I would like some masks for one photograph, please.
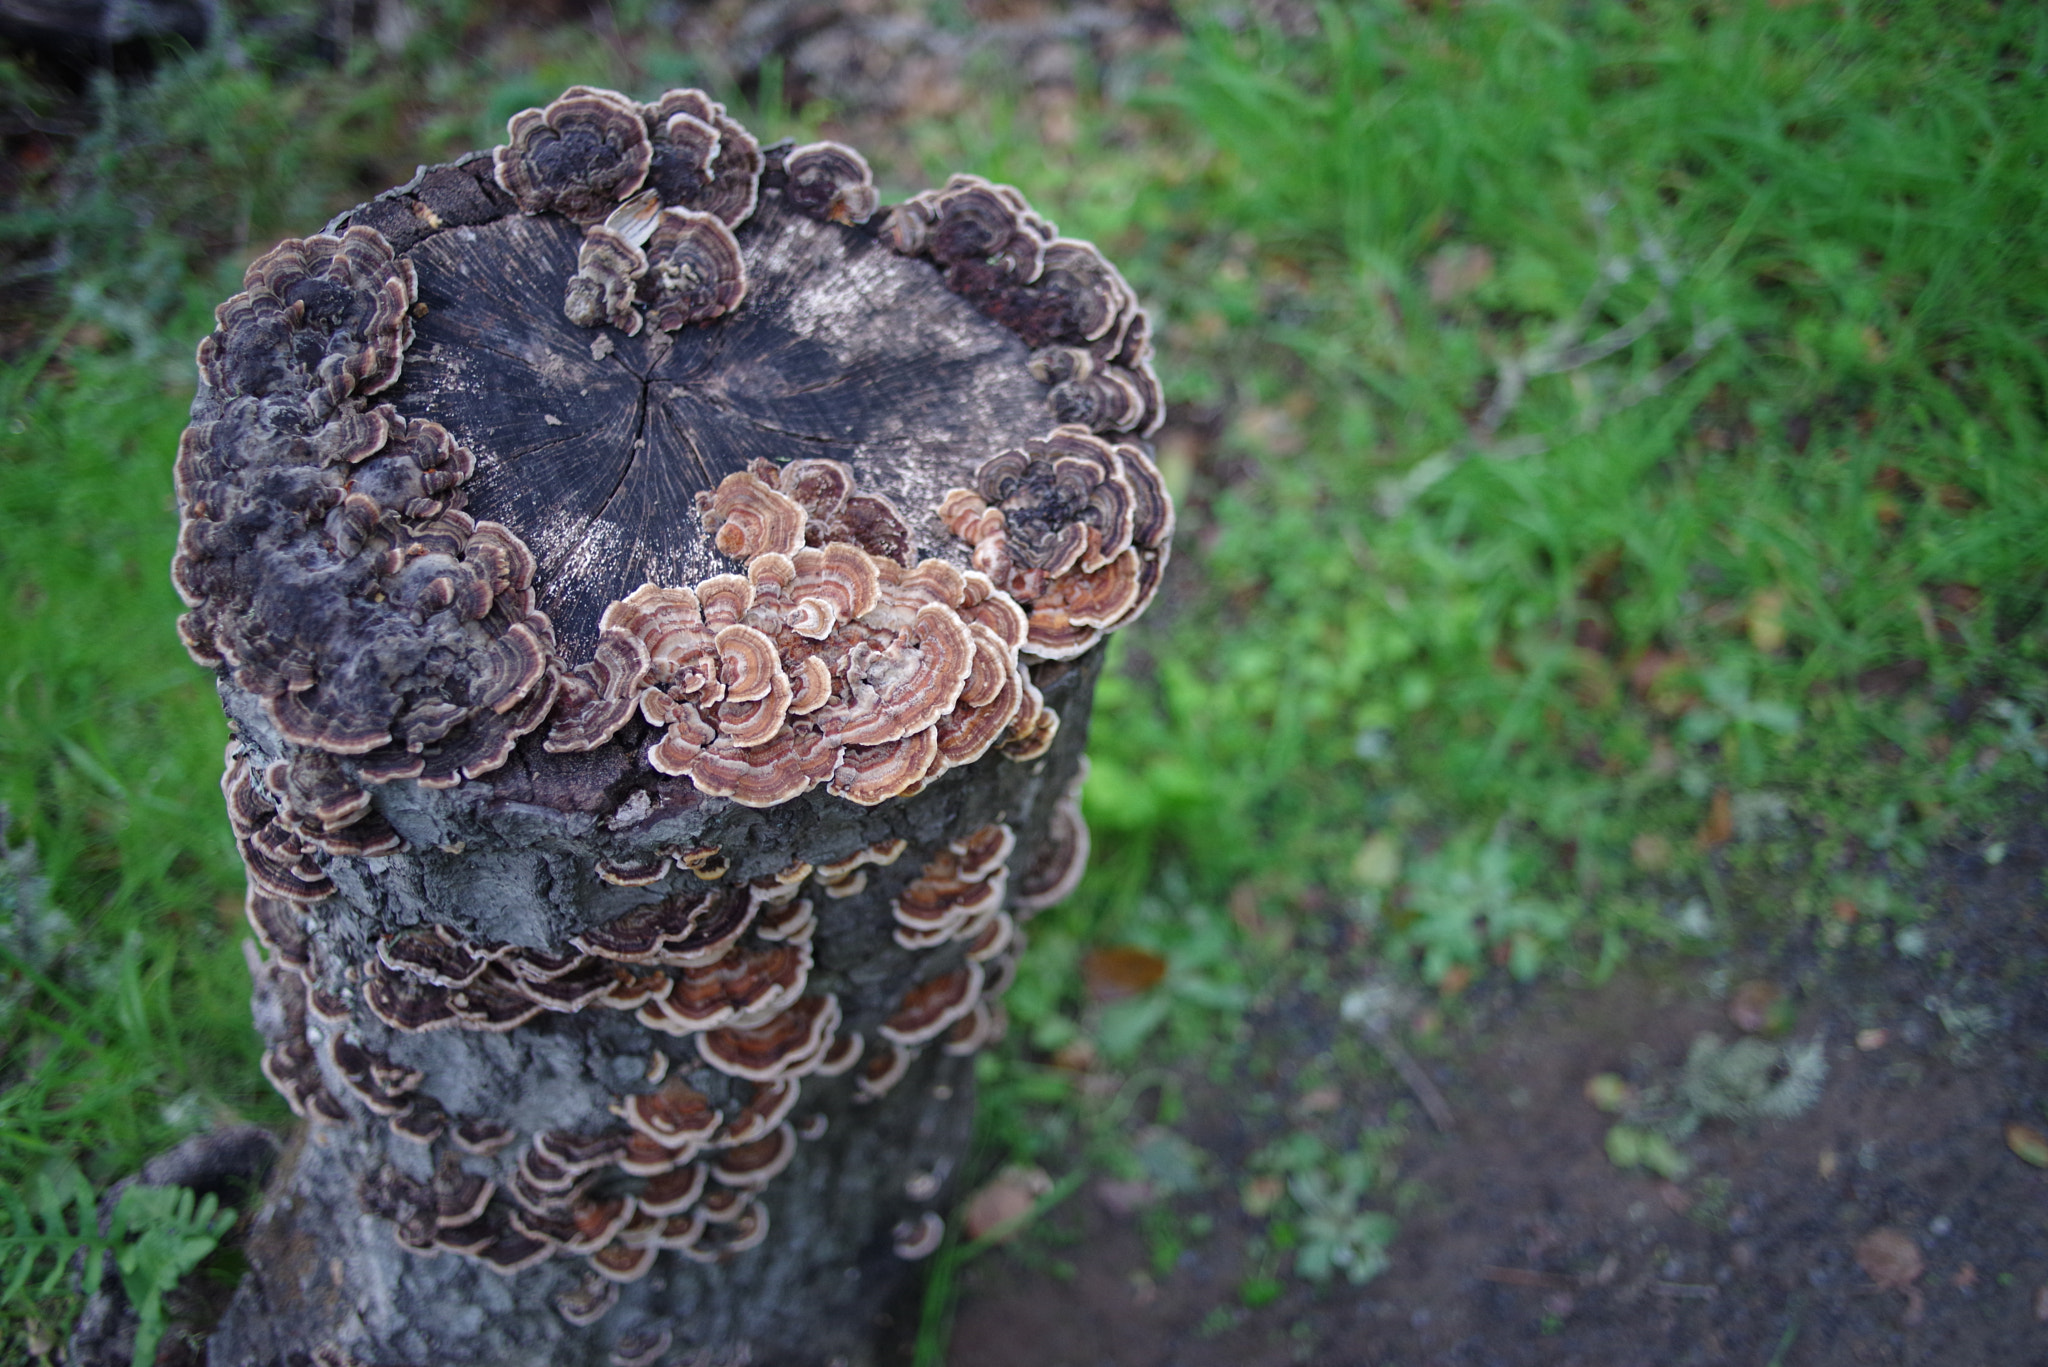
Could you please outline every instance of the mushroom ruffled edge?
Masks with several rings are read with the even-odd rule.
[[[1152,435],[1164,420],[1163,394],[1153,368],[1149,321],[1124,277],[1090,242],[1058,236],[1056,226],[1036,213],[1015,188],[963,173],[892,208],[882,228],[882,239],[900,254],[923,257],[940,269],[948,287],[1018,336],[1033,352],[1032,372],[1050,387],[1049,401],[1058,422],[1080,424],[1095,432]]]

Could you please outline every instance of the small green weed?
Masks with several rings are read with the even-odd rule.
[[[0,1211],[6,1214],[7,1228],[0,1232],[0,1305],[44,1300],[57,1292],[75,1260],[82,1264],[82,1292],[89,1297],[98,1291],[110,1253],[123,1288],[138,1317],[132,1362],[137,1367],[153,1362],[165,1328],[164,1297],[214,1249],[235,1220],[235,1210],[221,1208],[212,1194],[199,1199],[186,1187],[129,1186],[115,1203],[106,1235],[99,1232],[97,1202],[91,1186],[75,1167],[60,1164],[54,1173],[39,1173],[25,1194],[10,1187],[0,1188]]]
[[[1269,1233],[1275,1248],[1293,1248],[1293,1273],[1313,1283],[1324,1283],[1340,1272],[1354,1285],[1363,1285],[1389,1268],[1388,1250],[1399,1228],[1394,1216],[1362,1205],[1367,1197],[1388,1184],[1385,1157],[1401,1136],[1395,1127],[1363,1135],[1356,1147],[1338,1152],[1313,1133],[1296,1131],[1260,1149],[1248,1162],[1249,1169],[1283,1185],[1292,1210],[1275,1199],[1271,1188],[1246,1187],[1247,1213],[1275,1214]],[[1251,1283],[1242,1292],[1251,1305]]]

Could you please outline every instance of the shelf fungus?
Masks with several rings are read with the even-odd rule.
[[[969,176],[887,207],[861,154],[835,142],[762,144],[704,91],[678,88],[650,103],[583,86],[509,120],[503,145],[436,168],[253,261],[198,352],[200,387],[175,459],[181,639],[218,681],[231,732],[220,791],[243,865],[263,1074],[319,1132],[250,1230],[248,1283],[214,1336],[222,1360],[605,1360],[624,1367],[686,1354],[865,1359],[879,1247],[924,1257],[944,1232],[871,1156],[933,1174],[957,1166],[971,1122],[972,1055],[1001,1038],[1027,917],[1070,892],[1086,864],[1080,758],[1101,639],[1145,611],[1168,560],[1174,513],[1146,439],[1163,418],[1148,320],[1121,274],[1006,186]],[[416,1307],[457,1305],[443,1325]]]

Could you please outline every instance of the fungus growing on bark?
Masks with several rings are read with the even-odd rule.
[[[860,1295],[835,1278],[902,1214],[901,1197],[845,1161],[857,1140],[941,1172],[964,1142],[965,1056],[996,1038],[1019,944],[1012,915],[1072,879],[1083,848],[1066,782],[1081,744],[1055,710],[1086,706],[1092,643],[1142,610],[1163,566],[1172,513],[1138,433],[1158,421],[1148,325],[1120,276],[1005,187],[961,176],[862,232],[876,196],[860,155],[831,143],[765,149],[701,91],[674,90],[648,106],[585,87],[514,118],[494,155],[441,168],[258,260],[201,350],[202,389],[179,453],[181,636],[219,674],[235,737],[223,785],[260,944],[265,1070],[298,1110],[330,1124],[254,1234],[250,1295],[223,1323],[220,1353],[333,1347],[365,1361],[463,1355],[660,1360],[674,1306],[729,1325],[795,1359],[859,1354]],[[509,1278],[474,1342],[455,1343],[405,1309],[454,1297],[468,1261]],[[345,1282],[391,1293],[331,1293],[326,1250],[342,1261],[403,1258]],[[762,1319],[797,1277],[820,1309]],[[830,1208],[775,1195],[837,1173]],[[596,1342],[574,1338],[618,1305],[636,1317]],[[772,1210],[787,1249],[754,1261]],[[265,1319],[278,1304],[310,1305],[304,1327]],[[551,1257],[578,1261],[538,1279],[516,1275]]]
[[[970,545],[973,563],[1029,610],[1025,650],[1048,659],[1071,659],[1089,649],[1104,632],[1129,623],[1147,606],[1164,566],[1172,529],[1171,504],[1156,466],[1138,446],[1112,445],[1080,426],[1062,426],[1047,437],[992,456],[977,470],[974,487],[951,490],[940,512],[953,534]]]
[[[818,142],[791,149],[783,161],[791,204],[816,219],[850,225],[865,223],[880,204],[866,160],[854,149],[832,142]]]
[[[649,170],[653,150],[638,105],[615,92],[576,85],[543,109],[526,109],[508,122],[508,141],[492,153],[496,181],[530,215],[552,210],[578,223],[593,223],[607,216],[619,202],[639,189]]]
[[[898,1223],[892,1231],[892,1248],[896,1256],[907,1261],[917,1261],[929,1256],[937,1250],[943,1240],[945,1229],[943,1218],[935,1212],[927,1211],[920,1215]]]
[[[1047,830],[1030,862],[1018,874],[1011,888],[1011,904],[1027,916],[1057,904],[1072,892],[1085,872],[1090,848],[1089,831],[1081,810],[1081,791],[1088,773],[1088,761],[1084,756],[1077,765],[1072,782],[1053,808]]]
[[[648,305],[647,319],[657,328],[671,333],[687,325],[708,322],[740,306],[749,287],[739,245],[725,222],[715,214],[673,207],[662,211],[646,245],[646,271],[639,278],[639,292]]]
[[[743,126],[729,117],[723,105],[712,100],[699,89],[670,90],[657,103],[640,107],[652,134],[653,157],[647,180],[661,194],[664,203],[712,214],[730,228],[737,228],[752,215],[757,203],[763,159],[758,142]]]

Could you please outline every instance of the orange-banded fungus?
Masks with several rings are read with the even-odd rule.
[[[400,1032],[414,1033],[455,1026],[459,1019],[449,1001],[449,990],[406,975],[392,973],[375,959],[365,964],[362,988],[363,1000],[380,1020]]]
[[[1057,737],[1060,719],[1056,711],[1045,705],[1037,689],[1027,685],[1023,702],[1006,738],[1000,744],[1001,751],[1012,760],[1022,762],[1038,759],[1048,752]]]
[[[919,608],[905,633],[880,650],[857,645],[848,658],[848,701],[842,706],[828,707],[820,716],[827,735],[835,742],[849,747],[882,745],[927,728],[956,703],[971,671],[974,655],[973,637],[953,609],[931,602]]]
[[[629,1136],[623,1132],[587,1134],[572,1130],[558,1129],[539,1132],[532,1139],[532,1150],[537,1156],[548,1160],[568,1174],[577,1175],[615,1163],[624,1155]]]
[[[730,861],[716,844],[680,852],[677,856],[677,862],[701,880],[709,882],[719,880],[730,869]]]
[[[706,529],[714,533],[714,543],[723,554],[746,561],[769,552],[789,556],[804,546],[805,512],[797,503],[748,471],[737,471],[725,477],[714,492],[698,495],[698,506]],[[734,613],[735,619],[751,605],[751,592]]]
[[[620,1172],[629,1176],[649,1178],[673,1172],[685,1166],[696,1156],[697,1147],[691,1143],[672,1149],[636,1130],[627,1137],[625,1151],[616,1163]]]
[[[661,211],[656,194],[644,191],[611,213],[603,223],[587,229],[579,249],[577,269],[566,287],[562,312],[571,322],[585,328],[607,323],[630,337],[640,331],[644,321],[635,304],[636,293],[650,265],[645,248]]]
[[[246,919],[264,949],[281,965],[303,971],[309,964],[310,940],[299,918],[299,903],[271,896],[263,892],[252,882],[246,888],[244,905]]]
[[[1080,807],[1080,795],[1088,773],[1088,762],[1084,756],[1068,789],[1052,809],[1046,831],[1027,866],[1015,877],[1010,901],[1022,914],[1032,914],[1057,904],[1072,892],[1085,872],[1090,848],[1089,832]]]
[[[759,906],[751,896],[730,889],[705,898],[699,905],[683,934],[666,938],[659,961],[667,965],[690,968],[716,963],[727,954],[757,916]]]
[[[699,1162],[691,1162],[650,1177],[638,1194],[639,1209],[650,1214],[663,1217],[679,1214],[692,1206],[703,1192],[708,1173],[705,1165]]]
[[[647,305],[647,320],[662,331],[673,332],[687,325],[710,321],[738,308],[746,296],[748,283],[739,245],[726,223],[715,214],[678,207],[663,209],[646,246],[647,267],[638,280],[638,292]]]
[[[488,973],[470,985],[447,990],[446,1002],[458,1025],[465,1030],[502,1033],[515,1029],[531,1020],[544,1009],[562,1010],[566,1008],[537,999],[531,990],[538,984],[522,984],[508,975],[498,976]]]
[[[570,943],[583,953],[629,963],[655,961],[667,941],[684,937],[710,898],[682,895],[634,908],[604,924],[571,937]]]
[[[496,1273],[508,1277],[545,1261],[554,1251],[548,1242],[532,1237],[509,1225],[495,1231],[489,1242],[474,1251],[472,1256]]]
[[[990,1040],[994,1032],[995,1004],[985,1000],[977,1003],[969,1013],[954,1023],[946,1033],[942,1049],[947,1055],[958,1057],[970,1056],[984,1047]]]
[[[728,227],[738,228],[755,210],[763,161],[758,141],[719,104],[697,89],[681,89],[668,91],[656,104],[640,107],[653,136],[653,157],[647,180],[661,195],[664,203],[713,214]]]
[[[594,223],[610,214],[620,201],[637,192],[649,171],[652,149],[638,106],[616,92],[576,85],[542,109],[524,109],[508,122],[507,143],[496,148],[492,157],[496,180],[530,215],[550,209],[580,223]]]
[[[892,1231],[892,1248],[896,1256],[907,1261],[918,1261],[937,1251],[944,1238],[945,1228],[943,1217],[932,1211],[928,1211],[898,1223]]]
[[[380,937],[377,946],[378,958],[387,967],[444,987],[462,986],[476,979],[491,961],[470,952],[458,933],[447,927],[437,925],[421,930],[401,932]]]
[[[788,180],[787,197],[796,208],[816,219],[850,225],[865,223],[880,204],[867,161],[854,149],[834,142],[819,142],[793,148],[783,161]]]
[[[608,1367],[650,1367],[668,1351],[673,1341],[672,1331],[665,1325],[654,1329],[622,1335],[607,1356]]]
[[[864,1057],[856,1077],[856,1101],[873,1101],[885,1096],[901,1080],[917,1057],[918,1051],[885,1037]]]
[[[836,995],[804,997],[763,1023],[747,1026],[730,1026],[696,1035],[698,1050],[706,1063],[731,1076],[762,1083],[811,1071],[831,1039],[841,1013]]]
[[[607,1245],[623,1229],[636,1211],[636,1199],[628,1193],[604,1197],[587,1194],[571,1202],[569,1217],[575,1231],[561,1242],[564,1250],[576,1253],[588,1253]]]
[[[878,1029],[886,1039],[903,1046],[920,1045],[939,1036],[956,1021],[968,1013],[981,996],[984,978],[982,964],[969,960],[956,968],[918,983],[906,992],[891,1015]]]
[[[453,1129],[450,1136],[456,1147],[467,1153],[482,1157],[495,1155],[510,1144],[518,1134],[511,1126],[493,1120],[471,1117],[459,1119]]]
[[[816,922],[814,905],[808,898],[801,898],[783,905],[766,907],[756,922],[755,929],[757,935],[764,940],[797,943],[808,943],[814,934]]]
[[[675,972],[670,992],[640,1009],[636,1018],[649,1028],[676,1035],[700,1032],[783,1009],[803,993],[812,963],[812,951],[808,942],[763,945],[760,949],[739,949],[712,965]]]
[[[717,1142],[726,1147],[749,1143],[759,1138],[784,1120],[800,1098],[802,1085],[796,1077],[785,1077],[771,1082],[757,1083],[752,1097],[720,1133]]]
[[[600,1277],[586,1276],[581,1280],[554,1293],[552,1303],[564,1320],[577,1327],[585,1327],[597,1323],[617,1305],[619,1297],[617,1285]]]
[[[678,1079],[672,1079],[656,1092],[629,1096],[619,1109],[633,1129],[671,1150],[697,1145],[709,1139],[724,1121],[721,1113],[707,1098]]]
[[[936,727],[927,727],[903,738],[877,745],[848,745],[838,753],[839,760],[827,789],[833,793],[855,803],[872,806],[920,787],[938,755]]]
[[[485,1176],[465,1170],[454,1156],[444,1154],[437,1167],[434,1181],[435,1217],[437,1226],[444,1229],[466,1225],[481,1217],[495,1189],[495,1184]]]
[[[659,1249],[651,1243],[637,1246],[621,1242],[613,1242],[590,1253],[588,1260],[593,1269],[606,1278],[619,1283],[630,1283],[640,1280],[652,1269],[659,1255]]]
[[[798,1144],[792,1127],[785,1123],[779,1125],[765,1137],[725,1149],[712,1158],[712,1176],[727,1187],[758,1191],[783,1171],[794,1157]]]
[[[1006,911],[997,910],[980,924],[973,935],[959,937],[967,940],[966,956],[971,960],[986,963],[1005,952],[1011,945],[1016,931],[1014,918]]]
[[[700,1200],[698,1209],[706,1223],[712,1225],[729,1225],[739,1222],[753,1204],[753,1193],[745,1190],[722,1187],[708,1190]]]
[[[846,1035],[835,1038],[820,1058],[814,1070],[817,1075],[824,1077],[837,1077],[850,1071],[860,1060],[864,1052],[865,1038],[857,1032],[850,1032]]]
[[[388,1117],[399,1114],[411,1103],[408,1094],[417,1089],[422,1078],[417,1072],[404,1073],[376,1070],[376,1063],[390,1063],[353,1041],[339,1031],[329,1037],[329,1052],[336,1068],[349,1088],[365,1106],[375,1114]]]

